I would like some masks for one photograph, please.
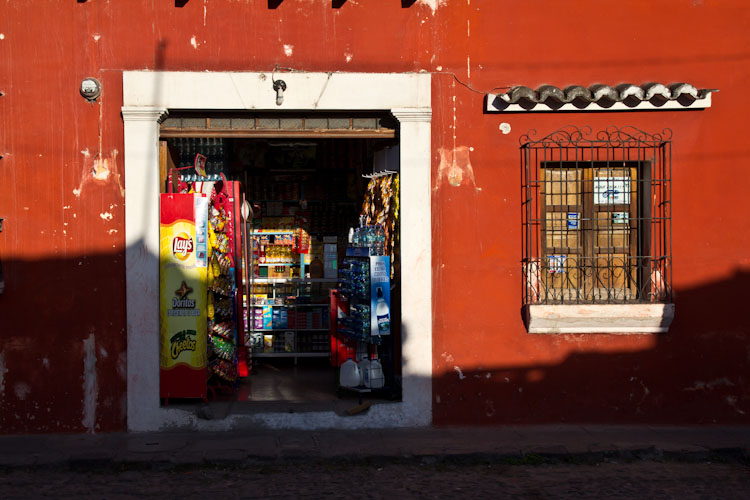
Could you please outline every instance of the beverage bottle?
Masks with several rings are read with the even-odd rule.
[[[353,359],[349,359],[343,363],[340,369],[339,380],[339,384],[343,387],[355,387],[361,385],[361,374],[357,364]]]
[[[384,387],[385,380],[383,371],[382,366],[379,361],[377,359],[370,361],[369,374],[369,387],[375,389],[379,389]]]
[[[377,293],[376,315],[378,324],[378,331],[381,336],[390,334],[390,315],[389,306],[385,303],[382,288],[378,286]]]
[[[358,368],[360,373],[361,379],[361,383],[364,387],[369,388],[371,387],[371,362],[369,359],[365,358],[358,363]]]

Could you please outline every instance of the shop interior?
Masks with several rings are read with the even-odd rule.
[[[304,411],[326,408],[345,409],[359,403],[397,401],[401,398],[398,134],[337,133],[277,134],[216,134],[182,130],[161,136],[161,192],[182,194],[203,193],[209,198],[206,333],[207,364],[205,402],[233,402],[235,412],[263,410]],[[162,389],[162,404],[189,404],[190,398],[167,399]]]

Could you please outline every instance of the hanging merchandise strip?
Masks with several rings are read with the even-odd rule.
[[[212,373],[224,380],[234,382],[237,378],[237,371],[236,364],[230,361],[218,358],[215,358],[209,362],[209,368]]]
[[[233,361],[236,354],[236,348],[233,341],[225,339],[219,336],[211,335],[211,341],[214,354],[220,358],[229,361]]]
[[[225,339],[231,341],[233,338],[233,330],[234,326],[233,322],[229,321],[223,321],[225,322],[216,323],[212,325],[210,332],[211,335],[223,337]]]
[[[398,262],[399,234],[400,185],[399,173],[390,174],[371,178],[367,187],[361,213],[364,217],[364,224],[369,225],[381,225],[385,232],[385,255],[391,256],[391,280],[395,279],[395,271]]]
[[[225,233],[229,230],[228,215],[225,209],[226,195],[213,189],[209,210],[209,241],[210,263],[208,271],[209,306],[209,370],[218,380],[233,384],[237,378],[237,349],[235,341],[237,335],[234,321],[234,281],[232,275],[233,262],[229,253],[230,237]]]

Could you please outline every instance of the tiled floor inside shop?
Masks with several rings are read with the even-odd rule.
[[[332,411],[343,416],[354,410],[359,411],[362,403],[385,404],[392,402],[381,398],[372,398],[367,394],[361,394],[339,390],[337,380],[338,370],[330,365],[327,359],[298,358],[295,363],[294,358],[256,359],[251,375],[240,380],[236,391],[211,394],[207,403],[201,401],[171,400],[168,406],[193,411],[202,419],[222,419],[233,414],[282,413],[295,413]]]
[[[252,374],[241,382],[236,397],[236,401],[284,401],[288,402],[331,401],[339,400],[336,393],[337,385],[337,370],[331,366],[327,359],[289,358],[257,360],[253,366]]]

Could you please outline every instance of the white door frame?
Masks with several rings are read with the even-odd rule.
[[[123,75],[123,99],[125,182],[125,216],[127,319],[127,426],[130,431],[152,431],[179,427],[203,430],[221,430],[249,426],[280,428],[347,428],[425,426],[432,422],[432,319],[431,238],[431,78],[429,74],[292,73],[275,74],[276,79],[283,78],[287,85],[282,106],[277,106],[270,73],[237,73],[125,71]],[[290,413],[268,413],[232,415],[222,420],[201,420],[191,411],[159,406],[159,124],[170,110],[185,110],[342,111],[375,110],[390,111],[400,123],[401,202],[402,350],[403,399],[401,403],[375,405],[366,414],[355,417],[341,417],[332,412]]]

